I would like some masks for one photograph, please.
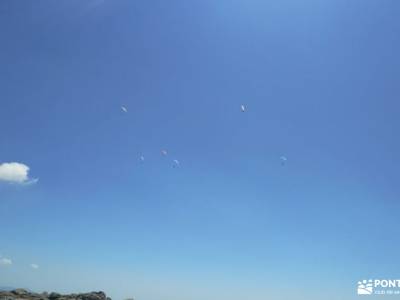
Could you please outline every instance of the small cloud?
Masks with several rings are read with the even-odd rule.
[[[31,185],[36,184],[39,180],[39,178],[33,178],[35,179],[30,179],[24,182],[23,185]]]
[[[29,172],[30,168],[26,165],[21,163],[13,162],[9,162],[11,163],[4,163],[0,164],[0,181],[3,181],[11,183],[24,184],[32,184],[36,183],[39,179],[30,179],[29,176]]]
[[[39,265],[33,263],[29,266],[33,269],[38,269],[39,267]]]
[[[12,260],[7,258],[6,258],[2,257],[4,258],[0,258],[0,266],[7,266],[12,265]]]

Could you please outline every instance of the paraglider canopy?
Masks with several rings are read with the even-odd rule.
[[[180,166],[180,162],[178,160],[174,159],[173,162],[174,163],[173,166],[175,168]]]
[[[246,111],[246,108],[242,103],[241,107],[241,111],[244,112]]]

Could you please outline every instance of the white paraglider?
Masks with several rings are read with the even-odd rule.
[[[246,111],[246,108],[242,103],[241,107],[241,111],[244,112]]]
[[[166,155],[168,154],[166,150],[162,149],[164,150],[161,150],[161,154],[164,156],[168,156]]]
[[[125,113],[129,112],[128,111],[126,107],[122,106],[121,105],[121,110]]]
[[[174,162],[173,167],[176,168],[180,166],[180,162],[176,159],[174,159],[173,162],[173,164]]]

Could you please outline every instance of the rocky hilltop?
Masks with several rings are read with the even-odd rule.
[[[52,292],[51,294],[46,292],[42,293],[35,293],[28,291],[24,289],[16,289],[11,291],[0,291],[0,300],[111,300],[111,298],[107,297],[105,293],[101,291],[99,292],[95,292],[75,294],[68,294],[64,295]]]

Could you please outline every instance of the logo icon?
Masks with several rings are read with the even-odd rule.
[[[357,294],[360,295],[372,295],[373,291],[373,281],[371,280],[362,280],[364,281],[359,281],[358,284]]]

